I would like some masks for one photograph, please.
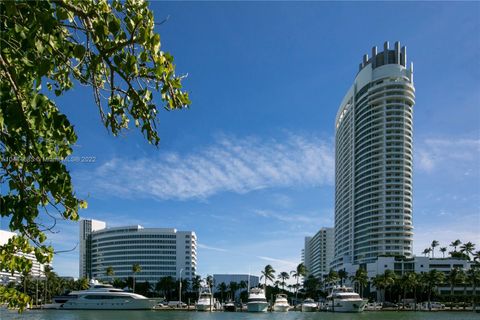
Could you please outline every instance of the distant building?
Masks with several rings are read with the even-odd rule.
[[[332,263],[334,255],[334,228],[322,228],[312,237],[305,237],[305,246],[302,252],[303,261],[309,275],[312,275],[316,277],[320,277],[323,275],[328,273],[330,269],[330,264]]]
[[[374,262],[379,255],[390,254],[411,257],[413,252],[412,197],[412,138],[413,106],[415,102],[415,92],[413,80],[413,63],[408,67],[406,49],[396,42],[394,48],[390,48],[386,41],[382,52],[377,52],[377,47],[372,47],[372,58],[365,55],[352,85],[342,100],[336,118],[335,129],[335,257],[332,266],[336,269],[340,269],[347,264],[366,264]]]
[[[259,277],[257,276],[245,274],[214,274],[213,277],[214,282],[214,286],[213,291],[218,292],[217,287],[221,282],[225,283],[228,287],[231,282],[235,282],[239,284],[243,281],[248,287],[248,283],[250,284],[250,288],[259,286]],[[239,287],[239,289],[236,294],[238,298],[241,291],[242,290],[247,290],[247,288],[241,289]]]
[[[89,220],[85,219],[80,221],[80,232],[79,251],[79,276],[82,278],[93,278],[91,273],[92,269],[92,265],[91,258],[92,257],[91,250],[91,236],[93,231],[101,230],[106,228],[106,223],[102,221],[94,220]]]
[[[450,258],[434,258],[414,256],[415,257],[407,258],[388,256],[379,256],[375,262],[369,263],[361,267],[365,267],[368,274],[369,279],[382,274],[387,270],[393,270],[399,277],[410,272],[414,272],[418,274],[423,273],[427,273],[434,269],[442,272],[446,275],[454,268],[458,268],[464,271],[469,270],[475,262],[466,260]],[[344,267],[349,276],[354,275],[359,266],[360,265],[344,264]],[[450,286],[440,287],[438,289],[441,294],[450,294]],[[465,287],[459,285],[453,289],[461,293]],[[346,283],[352,285],[351,280],[347,278]],[[370,291],[375,292],[375,287],[371,286]],[[467,291],[471,291],[471,288],[467,287]]]
[[[32,261],[32,266],[31,270],[29,274],[32,277],[36,278],[44,276],[44,265],[39,263],[36,258],[34,254],[28,254],[18,253],[19,256],[23,255],[27,258]],[[13,275],[9,272],[3,271],[5,270],[0,270],[0,284],[6,284],[10,282],[19,282],[22,275],[17,272],[16,271]],[[16,235],[15,233],[3,230],[0,230],[0,246],[5,245],[9,239]]]
[[[147,281],[155,283],[162,278],[168,276],[175,278],[190,279],[195,276],[197,267],[197,241],[196,234],[192,231],[180,231],[168,228],[144,228],[140,225],[110,228],[106,228],[106,224],[100,221],[82,220],[80,227],[80,241],[83,245],[80,251],[80,277],[92,278],[106,282],[112,278],[105,273],[108,267],[113,268],[115,278],[126,278],[133,275],[131,267],[135,264],[140,264],[142,270],[135,275],[137,281]]]

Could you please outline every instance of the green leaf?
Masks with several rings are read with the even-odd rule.
[[[86,48],[82,45],[76,45],[74,48],[74,55],[78,60],[82,59],[85,54],[86,50]]]

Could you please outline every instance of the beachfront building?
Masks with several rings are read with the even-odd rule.
[[[29,254],[18,253],[17,255],[21,256],[25,256],[27,258],[32,261],[32,267],[29,275],[34,278],[40,278],[44,277],[44,271],[45,265],[38,262],[34,254],[33,253]],[[4,285],[10,282],[19,282],[21,278],[21,274],[16,272],[12,275],[11,273],[4,270],[0,270],[0,284]],[[15,233],[3,230],[0,230],[0,246],[5,245],[9,239],[16,235]]]
[[[454,258],[435,258],[415,256],[409,258],[405,257],[383,256],[379,256],[376,261],[366,264],[362,266],[367,272],[369,280],[378,275],[384,274],[386,270],[393,270],[398,277],[408,273],[413,272],[418,273],[416,274],[427,273],[433,269],[443,272],[447,276],[452,269],[456,268],[465,272],[474,266],[475,262],[467,260]],[[461,294],[465,291],[469,294],[471,294],[473,290],[469,284],[464,286],[460,283],[453,287],[455,293]],[[347,263],[343,266],[348,275],[354,275],[359,266]],[[441,294],[449,295],[451,291],[450,285],[445,284],[438,286],[438,292]],[[351,278],[346,278],[346,284],[353,286]],[[375,286],[370,285],[370,292],[375,292]]]
[[[353,84],[347,92],[341,103],[337,114],[335,126],[335,242],[333,268],[340,269],[347,264],[366,264],[375,262],[378,256],[387,254],[411,257],[413,244],[412,205],[412,113],[415,100],[413,80],[413,65],[407,66],[406,48],[396,42],[392,50],[386,41],[382,52],[378,52],[377,47],[372,48],[372,57],[364,56]]]
[[[102,281],[108,281],[114,278],[126,278],[133,275],[132,267],[135,263],[140,265],[141,271],[135,274],[136,281],[147,281],[155,283],[164,277],[170,276],[176,279],[190,279],[196,275],[197,265],[197,241],[196,234],[192,231],[180,231],[170,228],[145,228],[139,225],[109,228],[104,223],[104,227],[90,231],[80,252],[80,271],[84,270],[80,277],[92,278]],[[82,220],[80,228],[80,242],[85,236],[85,230],[89,220]],[[113,270],[114,276],[107,275],[107,270],[110,266]]]
[[[332,263],[334,255],[334,228],[321,228],[313,237],[305,237],[305,243],[304,248],[302,251],[303,262],[307,270],[307,274],[320,278],[329,272],[331,263]]]

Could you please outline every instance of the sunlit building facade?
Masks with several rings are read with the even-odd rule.
[[[337,269],[344,264],[364,264],[373,262],[379,255],[388,254],[410,257],[412,253],[413,228],[412,223],[412,127],[413,106],[415,101],[415,91],[413,81],[413,64],[407,65],[406,49],[397,42],[392,50],[387,41],[382,52],[378,52],[376,47],[372,48],[372,58],[365,54],[353,84],[342,100],[336,119],[335,150],[336,169],[335,174],[335,257],[332,266]]]
[[[319,278],[328,273],[330,269],[330,264],[332,263],[334,255],[334,228],[321,228],[313,237],[305,237],[305,243],[303,251],[303,262],[307,270],[308,275],[312,275]]]
[[[89,261],[85,268],[80,265],[80,270],[85,270],[81,277],[93,278],[102,281],[111,280],[111,276],[107,275],[107,268],[112,267],[115,278],[126,278],[132,276],[132,267],[135,263],[140,265],[141,271],[135,274],[136,281],[148,281],[154,283],[165,277],[170,276],[176,279],[190,279],[196,275],[197,265],[197,241],[196,234],[192,231],[180,231],[170,228],[144,228],[140,225],[110,228],[105,228],[93,230],[88,237],[88,241],[80,254],[85,256],[84,261]],[[80,237],[82,240],[82,226],[80,226]],[[81,222],[86,223],[87,219]]]

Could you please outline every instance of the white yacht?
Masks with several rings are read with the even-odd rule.
[[[268,310],[268,303],[265,296],[264,290],[260,288],[252,288],[249,293],[247,305],[247,308],[248,312],[267,312]]]
[[[287,299],[287,295],[283,294],[277,294],[275,300],[275,302],[273,306],[273,311],[278,312],[287,312],[290,308],[290,306]]]
[[[341,312],[363,312],[367,301],[361,298],[358,293],[354,292],[352,288],[343,286],[342,287],[334,286],[331,293],[327,298],[326,306],[328,311]]]
[[[310,298],[308,298],[304,300],[301,306],[301,311],[304,312],[313,312],[317,311],[318,307],[316,302],[312,299]]]
[[[73,291],[63,296],[54,297],[53,299],[55,303],[48,306],[52,309],[55,305],[57,309],[81,309],[94,310],[98,309],[103,310],[144,310],[153,309],[153,307],[159,303],[159,299],[149,299],[141,295],[128,292],[112,287],[114,286],[103,284],[92,284],[88,290]]]
[[[204,287],[200,289],[200,291],[199,298],[195,306],[197,311],[212,311],[214,306],[214,302],[212,294],[209,287]]]

